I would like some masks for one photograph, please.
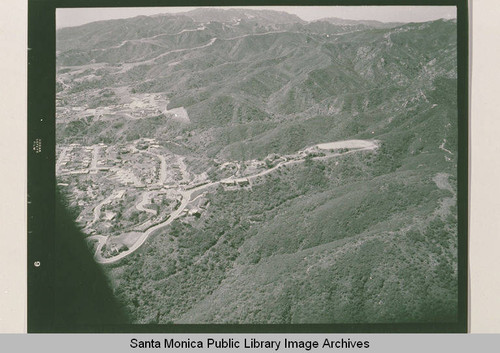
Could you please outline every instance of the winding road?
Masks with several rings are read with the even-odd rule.
[[[152,64],[157,60],[163,57],[173,53],[177,53],[186,51],[190,51],[205,48],[212,45],[217,39],[217,37],[214,37],[207,43],[203,45],[196,47],[188,48],[184,48],[172,50],[165,52],[151,59],[141,61],[137,61],[132,63],[127,63],[123,64],[122,69],[120,72],[125,72],[137,66],[142,65]]]
[[[95,207],[93,211],[94,217],[92,221],[86,226],[86,230],[87,229],[93,225],[93,224],[99,220],[101,212],[101,210],[104,205],[109,203],[112,199],[116,198],[119,193],[113,193],[105,199]]]
[[[146,153],[152,155],[156,157],[160,160],[160,167],[159,176],[158,180],[157,185],[162,185],[165,183],[167,176],[167,162],[164,156],[150,151],[142,151],[140,152]]]
[[[140,211],[145,212],[152,213],[150,214],[156,215],[156,211],[152,210],[153,209],[145,208],[144,205],[148,203],[149,203],[150,199],[151,192],[145,192],[142,194],[142,198],[140,202],[136,205],[136,209]]]
[[[182,212],[191,200],[191,196],[194,192],[207,187],[212,186],[219,184],[219,182],[214,182],[193,189],[181,192],[182,198],[181,204],[179,206],[170,216],[167,220],[154,226],[150,228],[141,235],[138,239],[134,245],[127,250],[122,252],[115,256],[108,258],[103,258],[101,251],[102,247],[106,242],[108,237],[104,237],[98,238],[94,236],[94,239],[98,239],[99,243],[94,258],[95,256],[96,261],[102,264],[108,264],[116,262],[127,256],[137,250],[147,239],[152,233],[162,228],[167,226],[180,216]]]
[[[219,185],[222,181],[217,181],[206,184],[187,190],[181,190],[180,194],[182,197],[179,207],[172,213],[168,219],[148,229],[139,237],[134,245],[127,250],[108,258],[103,257],[101,250],[104,244],[106,243],[109,236],[95,235],[86,239],[97,239],[99,242],[94,257],[97,262],[103,264],[109,264],[114,263],[135,252],[148,238],[152,233],[167,226],[180,216],[189,203],[197,199],[199,195],[191,200],[193,193],[210,187]],[[335,148],[349,148],[349,151],[341,153],[333,153],[327,156],[313,157],[314,160],[322,160],[361,151],[366,150],[375,150],[378,146],[376,141],[352,140],[340,141],[335,143]],[[252,180],[270,173],[283,166],[302,163],[306,160],[304,159],[285,161],[281,162],[272,168],[265,170],[253,175],[244,178]],[[96,212],[100,213],[100,208],[115,195],[112,195],[99,204],[94,211],[94,219],[93,224],[96,220]],[[323,149],[332,147],[328,144],[319,144],[307,149],[316,148]],[[182,160],[181,169],[187,168]],[[359,141],[359,144],[353,143],[355,141]],[[146,199],[143,194],[143,201]]]

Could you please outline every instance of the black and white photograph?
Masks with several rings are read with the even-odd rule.
[[[468,186],[459,174],[459,107],[458,101],[457,6],[303,6],[213,7],[60,8],[56,9],[55,58],[55,226],[57,237],[54,247],[55,268],[54,293],[61,314],[54,319],[58,328],[70,323],[156,325],[325,325],[408,324],[443,325],[464,322],[460,302],[458,185]],[[87,307],[71,303],[75,296],[69,293],[73,282]]]

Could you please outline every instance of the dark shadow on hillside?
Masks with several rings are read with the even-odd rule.
[[[56,198],[55,253],[54,261],[55,265],[54,288],[55,305],[54,310],[54,331],[62,332],[75,331],[106,331],[106,325],[126,324],[128,320],[125,310],[115,298],[101,267],[94,260],[92,255],[88,249],[84,239],[85,235],[79,230],[74,221],[75,218],[65,206],[64,197],[57,193]]]

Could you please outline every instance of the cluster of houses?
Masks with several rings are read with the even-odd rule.
[[[91,160],[92,147],[88,146],[82,146],[77,143],[72,143],[66,147],[66,153],[62,157],[62,159],[58,162],[59,166],[59,175],[66,175],[85,174],[89,173],[89,168]]]
[[[197,218],[201,217],[201,215],[207,208],[209,204],[209,200],[205,198],[201,197],[203,198],[200,198],[194,202],[186,206],[186,208],[182,211],[181,216],[182,217],[193,217]]]
[[[222,180],[220,183],[222,185],[225,190],[233,190],[241,188],[251,188],[251,184],[249,179],[245,177],[241,178],[230,178]]]
[[[114,177],[120,182],[125,185],[133,186],[137,188],[141,188],[145,187],[145,186],[133,172],[133,171],[120,168],[116,170],[116,173]]]

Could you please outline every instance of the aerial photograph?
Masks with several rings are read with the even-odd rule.
[[[382,13],[378,7],[296,7],[156,8],[101,9],[58,9],[56,40],[56,188],[97,266],[101,269],[116,301],[125,308],[128,322],[135,324],[355,324],[456,322],[458,313],[457,149],[457,32],[456,7],[386,7]]]

